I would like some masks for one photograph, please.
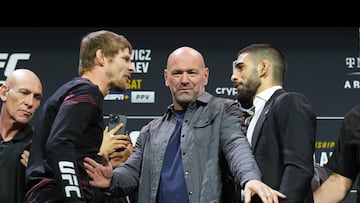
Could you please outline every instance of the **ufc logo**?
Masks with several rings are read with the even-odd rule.
[[[4,74],[6,77],[13,71],[14,71],[19,60],[29,60],[31,54],[29,53],[18,53],[10,54],[10,56],[9,57],[9,53],[0,53],[0,69],[2,68],[6,69],[4,70]]]
[[[63,181],[67,181],[68,183],[69,184],[65,184],[65,193],[66,197],[71,197],[71,192],[75,192],[77,196],[77,197],[81,198],[81,195],[79,186],[75,171],[74,164],[73,162],[65,161],[60,161],[58,164]]]

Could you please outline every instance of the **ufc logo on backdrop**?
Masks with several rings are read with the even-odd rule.
[[[14,71],[19,60],[29,60],[31,55],[30,53],[15,53],[11,54],[7,53],[0,53],[0,69],[5,69],[4,72],[4,76],[6,76],[6,77],[13,71]]]

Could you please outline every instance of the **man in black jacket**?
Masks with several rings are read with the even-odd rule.
[[[286,92],[282,86],[284,80],[287,67],[287,63],[284,54],[277,48],[268,44],[254,44],[240,50],[234,63],[231,79],[238,91],[239,95],[246,95],[252,100],[255,107],[255,112],[247,129],[247,137],[258,165],[263,176],[262,181],[275,189],[286,195],[287,198],[279,200],[281,202],[301,203],[306,202],[313,202],[311,183],[314,174],[313,163],[313,155],[315,148],[316,116],[310,103],[303,94]]]
[[[28,150],[25,150],[29,144],[33,134],[33,128],[30,122],[40,104],[42,96],[42,85],[40,80],[37,75],[30,70],[26,69],[16,69],[8,76],[5,82],[0,88],[0,97],[2,101],[2,104],[0,116],[0,159],[0,202],[19,203],[23,202],[24,196],[25,168],[27,164]]]

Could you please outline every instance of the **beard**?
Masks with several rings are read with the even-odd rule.
[[[253,106],[253,99],[255,95],[256,92],[255,91],[247,90],[243,90],[239,91],[238,89],[237,99],[236,97],[237,100],[243,108],[247,109]]]
[[[242,107],[247,109],[253,106],[253,100],[257,91],[261,84],[261,81],[259,77],[258,78],[258,73],[256,69],[253,69],[248,79],[248,82],[244,84],[243,82],[243,88],[239,90],[238,88],[238,90],[237,99],[240,104]]]
[[[126,91],[126,88],[112,84],[111,83],[110,89],[111,91],[120,92]]]
[[[249,108],[253,106],[253,100],[257,91],[261,84],[260,78],[256,77],[256,74],[252,74],[247,84],[245,84],[243,89],[238,90],[237,99],[240,104],[243,108]]]

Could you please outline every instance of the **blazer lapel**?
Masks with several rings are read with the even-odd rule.
[[[286,92],[284,91],[286,90],[280,89],[276,91],[275,92],[266,103],[257,121],[254,129],[251,144],[253,153],[255,151],[260,134],[261,130],[265,120],[266,120],[268,113],[276,98],[280,95]]]

